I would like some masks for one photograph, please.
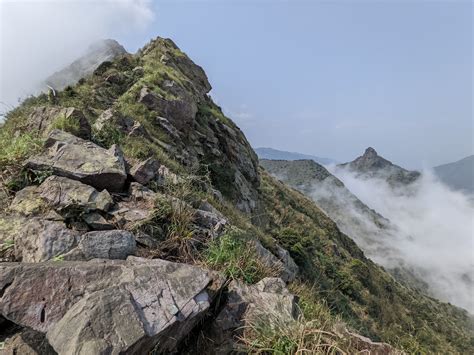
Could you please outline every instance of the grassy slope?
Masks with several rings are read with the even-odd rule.
[[[258,226],[253,225],[230,204],[216,205],[240,228],[248,234],[256,235],[268,246],[270,235],[288,249],[302,271],[300,279],[293,290],[299,292],[306,309],[319,309],[324,306],[325,312],[307,312],[309,317],[318,317],[322,314],[335,320],[339,317],[360,332],[377,340],[382,340],[411,352],[464,353],[472,352],[474,343],[467,313],[450,305],[438,302],[401,286],[389,274],[366,258],[352,240],[340,232],[335,225],[313,202],[262,172],[261,195],[265,210]],[[21,106],[10,113],[0,135],[0,172],[4,186],[10,194],[27,184],[34,183],[34,173],[22,171],[21,161],[41,149],[41,135],[27,128],[28,115],[35,106],[44,105],[73,106],[82,109],[92,124],[102,111],[112,106],[142,123],[152,137],[152,141],[128,137],[114,130],[100,136],[96,135],[92,139],[106,148],[116,142],[123,147],[128,159],[134,159],[157,156],[175,171],[181,173],[187,171],[162,149],[160,143],[173,144],[163,132],[153,124],[153,115],[135,100],[141,86],[146,85],[166,97],[167,93],[161,89],[164,80],[171,78],[186,87],[190,80],[180,71],[165,65],[158,60],[160,53],[158,49],[145,55],[125,56],[111,64],[104,65],[98,73],[63,91],[53,100],[44,95],[26,100]],[[232,122],[224,116],[218,107],[211,103],[202,109],[208,119],[221,119],[233,126]],[[112,74],[119,74],[122,79],[119,84],[104,83],[104,78]],[[140,65],[145,69],[142,75],[131,69]],[[175,55],[185,55],[178,51]]]

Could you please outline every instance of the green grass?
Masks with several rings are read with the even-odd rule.
[[[81,133],[80,132],[81,129],[79,120],[76,119],[72,117],[66,117],[66,115],[59,115],[53,122],[51,126],[51,130],[54,129],[58,129],[72,134],[73,135],[77,136]]]
[[[251,284],[257,282],[265,277],[275,276],[273,271],[258,257],[254,248],[249,242],[248,236],[241,230],[234,227],[230,229],[224,234],[210,242],[207,249],[204,253],[204,264],[212,269],[222,271],[228,278],[241,280]]]
[[[17,165],[27,158],[38,152],[42,149],[42,140],[37,133],[24,133],[17,136],[11,134],[11,132],[2,129],[0,132],[0,168],[5,168],[12,165]]]

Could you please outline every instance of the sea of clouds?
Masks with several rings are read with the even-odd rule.
[[[472,197],[467,196],[460,192],[454,191],[439,181],[430,170],[424,170],[419,180],[407,188],[394,188],[385,181],[378,179],[366,179],[344,169],[329,167],[330,171],[340,179],[351,192],[367,205],[388,219],[396,227],[383,238],[382,243],[386,245],[387,254],[374,256],[375,261],[389,268],[400,266],[414,270],[414,274],[428,283],[430,293],[440,299],[462,307],[474,315],[474,205]],[[374,222],[368,220],[363,222],[369,225]],[[401,265],[394,265],[394,260],[398,260]],[[364,217],[355,211],[359,219]]]

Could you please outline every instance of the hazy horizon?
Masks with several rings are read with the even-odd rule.
[[[198,64],[204,68],[213,87],[211,95],[225,111],[243,130],[253,147],[267,147],[330,158],[343,162],[353,160],[371,145],[384,157],[408,169],[419,169],[456,161],[473,153],[472,88],[472,3],[467,1],[429,2],[422,1],[408,2],[383,1],[373,2],[291,2],[241,1],[233,2],[199,1],[180,6],[180,2],[127,0],[96,2],[67,0],[61,3],[1,0],[1,51],[9,55],[2,55],[0,101],[13,104],[43,78],[74,60],[90,42],[100,38],[115,38],[132,53],[156,36],[169,37]],[[33,22],[36,26],[24,26],[28,22]]]

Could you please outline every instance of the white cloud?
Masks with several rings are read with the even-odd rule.
[[[123,35],[143,30],[152,22],[154,15],[152,8],[152,2],[147,0],[104,0],[100,1],[78,0],[46,1],[37,0],[21,1],[0,0],[0,100],[9,104],[16,104],[18,99],[30,94],[35,90],[37,84],[55,71],[68,64],[81,55],[89,44],[99,39],[108,38],[118,39]]]
[[[395,259],[412,269],[429,284],[430,290],[434,296],[462,307],[474,314],[474,208],[472,200],[461,193],[453,191],[436,179],[430,171],[424,171],[420,180],[407,189],[393,189],[385,181],[376,179],[362,179],[345,170],[330,168],[335,175],[343,181],[347,188],[369,206],[387,218],[396,226],[397,232],[393,235],[385,235],[382,241],[390,252],[386,255],[373,256],[376,261],[387,267],[400,266],[392,264]],[[358,214],[357,218],[364,218]],[[373,224],[373,220],[366,223]]]

